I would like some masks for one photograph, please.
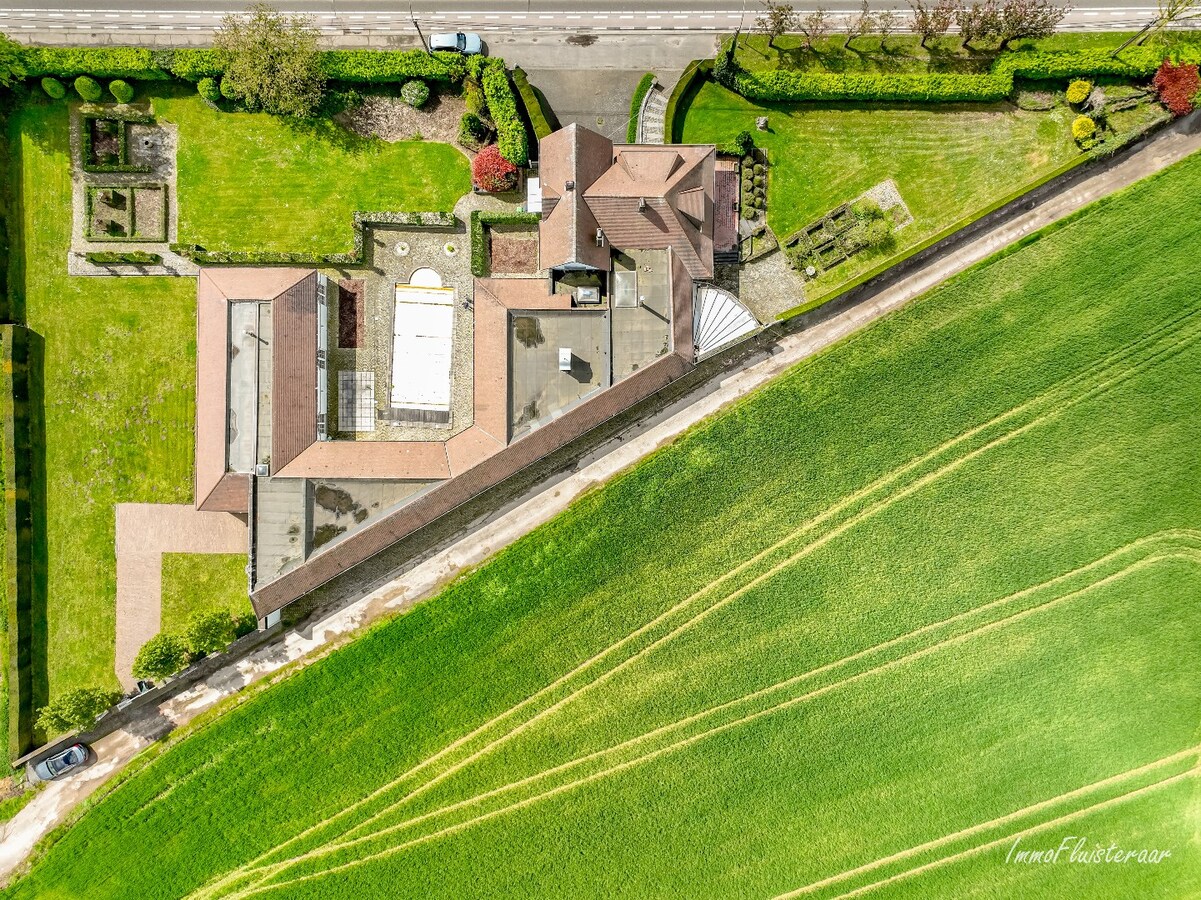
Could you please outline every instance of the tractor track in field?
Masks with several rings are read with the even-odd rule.
[[[992,840],[902,871],[875,882],[835,895],[839,898],[854,897],[896,881],[996,847],[1003,846],[1013,840],[1072,820],[1111,805],[1129,800],[1164,786],[1201,774],[1197,766],[1201,758],[1201,746],[1194,746],[1146,764],[1025,807],[991,820],[982,822],[913,847],[776,896],[772,900],[793,900],[855,877],[1003,826],[1013,824],[1028,816],[1049,810],[1067,801],[1071,801],[1181,762],[1193,757],[1194,765],[1190,769],[1077,809],[1047,821],[1035,824]]]
[[[1086,401],[1117,386],[1147,368],[1190,346],[1197,338],[1197,309],[1192,309],[1161,324],[1076,373],[1060,380],[1033,398],[949,440],[851,494],[628,635],[583,662],[525,700],[498,715],[331,818],[314,825],[191,895],[197,900],[240,895],[251,886],[244,885],[228,896],[222,892],[248,877],[265,880],[306,854],[272,863],[264,861],[394,791],[411,778],[571,683],[576,677],[691,606],[696,601],[782,551],[838,515],[989,430],[1033,412],[1033,418],[948,461],[892,493],[882,496],[817,538],[805,544],[731,592],[710,603],[623,660],[558,699],[355,825],[342,834],[343,840],[379,820],[523,732],[594,687],[604,683],[663,644],[870,517],[954,471],[979,456]],[[335,847],[343,842],[334,841],[319,847]]]
[[[1184,530],[1161,533],[1137,540],[1090,563],[1049,580],[896,637],[856,653],[657,728],[623,742],[469,798],[379,830],[368,836],[319,847],[286,861],[248,874],[261,876],[256,883],[239,887],[226,897],[240,900],[299,882],[313,880],[429,842],[621,772],[764,717],[823,696],[835,690],[904,665],[1063,604],[1167,560],[1184,560],[1201,565],[1201,531]],[[599,760],[603,767],[471,817],[323,870],[272,883],[272,879],[293,866],[347,850],[528,787]],[[740,709],[848,664],[888,650],[913,639],[1015,603],[1082,577],[1091,578],[1080,586],[954,634],[802,693],[777,700],[767,707],[745,711]],[[667,736],[699,723],[706,726],[699,731],[625,759],[608,759],[656,738]],[[739,715],[734,719],[713,724],[707,721],[731,710]]]

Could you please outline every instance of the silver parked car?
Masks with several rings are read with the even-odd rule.
[[[89,754],[89,748],[81,743],[77,743],[60,752],[39,762],[34,767],[34,772],[39,779],[47,781],[58,778],[80,767],[87,761]]]
[[[445,51],[458,52],[467,55],[474,55],[482,53],[482,42],[480,36],[475,33],[448,33],[434,34],[429,38],[430,51]]]

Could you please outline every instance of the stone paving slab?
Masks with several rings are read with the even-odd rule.
[[[132,663],[142,645],[161,630],[162,553],[245,553],[248,549],[248,527],[243,520],[231,514],[199,511],[190,505],[128,503],[116,505],[116,674],[123,688],[132,689],[137,684],[131,673]]]

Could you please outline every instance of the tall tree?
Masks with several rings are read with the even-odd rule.
[[[1201,18],[1201,6],[1194,0],[1159,0],[1156,17],[1112,52],[1111,56],[1116,57],[1131,44],[1141,44],[1150,35],[1166,30],[1176,23]]]
[[[955,12],[955,22],[959,29],[963,48],[969,49],[972,41],[983,39],[996,34],[999,28],[999,14],[995,0],[974,1],[969,5],[960,5]]]
[[[880,35],[880,49],[884,50],[888,38],[902,26],[900,17],[893,9],[885,9],[876,14],[875,21],[876,28]]]
[[[1069,3],[1059,7],[1046,0],[1006,0],[996,17],[996,36],[1000,38],[999,50],[1006,51],[1011,41],[1023,38],[1039,38],[1051,36],[1072,7]]]
[[[325,77],[321,68],[317,48],[317,34],[310,19],[301,16],[289,17],[263,4],[250,7],[248,17],[230,14],[224,18],[214,43],[218,61],[224,70],[223,91],[240,101],[249,109],[302,118],[312,116],[320,105],[325,87]]]
[[[796,27],[805,37],[805,49],[812,49],[815,43],[823,38],[829,33],[830,27],[829,17],[824,7],[818,6],[817,8],[800,19]]]
[[[958,7],[957,0],[936,0],[931,4],[927,4],[926,0],[908,0],[913,16],[913,30],[921,36],[920,47],[926,48],[928,40],[934,37],[945,35],[954,21]]]
[[[770,0],[763,0],[765,11],[756,19],[756,27],[770,38],[768,46],[774,48],[776,39],[786,33],[796,30],[798,23],[798,16],[791,4]]]
[[[846,19],[845,29],[846,37],[844,44],[844,49],[849,48],[850,43],[854,38],[863,36],[873,31],[877,26],[875,17],[870,10],[869,0],[861,0],[860,11],[856,14],[849,14]]]

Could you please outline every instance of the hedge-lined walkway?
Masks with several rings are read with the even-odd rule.
[[[139,503],[116,504],[116,675],[123,688],[130,690],[137,684],[131,673],[131,666],[140,647],[161,629],[162,554],[167,553],[245,553],[248,547],[247,522],[231,514],[198,511],[190,505]]]

